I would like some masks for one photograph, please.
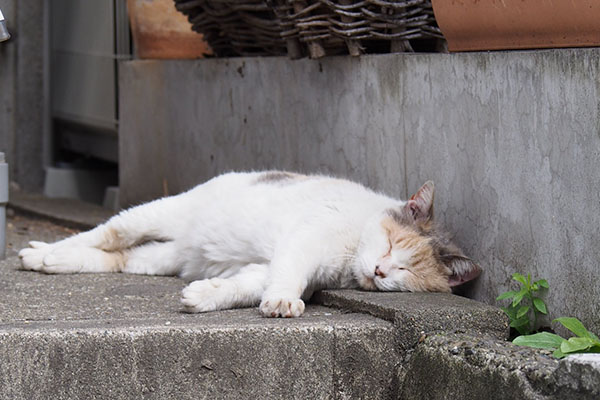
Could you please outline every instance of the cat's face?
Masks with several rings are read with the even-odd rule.
[[[354,266],[354,274],[360,286],[366,290],[428,292],[450,292],[452,286],[461,284],[478,276],[481,271],[479,267],[465,256],[460,249],[450,242],[445,234],[438,231],[433,224],[433,183],[428,182],[400,209],[391,209],[370,219],[363,231]]]

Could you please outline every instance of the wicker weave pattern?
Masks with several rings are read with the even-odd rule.
[[[307,54],[312,58],[344,53],[357,55],[383,47],[392,52],[413,51],[409,40],[427,38],[443,38],[436,23],[430,0],[175,0],[177,9],[187,14],[195,30],[203,33],[217,55],[221,56],[242,55],[278,55],[287,54],[292,58],[299,58]]]
[[[176,8],[188,16],[194,30],[203,34],[217,56],[223,57],[234,56],[285,55],[287,51],[285,40],[281,36],[279,22],[273,11],[261,0],[175,0]]]
[[[326,55],[345,52],[355,55],[363,53],[370,45],[388,41],[390,45],[390,51],[412,51],[409,40],[427,38],[443,38],[434,18],[430,0],[389,1],[383,0],[311,0],[307,3],[303,0],[272,0],[271,5],[280,19],[283,28],[282,36],[289,41],[295,39],[308,46],[310,57],[316,58]]]

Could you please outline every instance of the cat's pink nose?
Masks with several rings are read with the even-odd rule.
[[[380,270],[379,266],[376,266],[375,269],[375,275],[381,277],[381,278],[385,278],[385,274]]]

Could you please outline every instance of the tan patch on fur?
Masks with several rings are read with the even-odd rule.
[[[114,251],[112,252],[105,252],[105,265],[109,267],[111,272],[122,272],[125,267],[126,263],[126,256],[124,252],[120,251]]]
[[[448,275],[446,267],[437,260],[435,256],[431,238],[420,233],[414,227],[399,224],[392,217],[383,219],[382,225],[388,234],[389,239],[393,249],[403,249],[412,251],[412,255],[408,269],[411,273],[407,279],[410,290],[417,292],[421,291],[432,292],[451,292],[448,282]]]
[[[110,251],[116,250],[121,248],[121,243],[120,236],[118,230],[109,226],[104,228],[102,234],[103,238],[102,242],[100,246],[101,250]]]
[[[306,179],[308,176],[300,174],[281,171],[269,171],[263,173],[256,179],[255,183],[283,183],[297,180]]]

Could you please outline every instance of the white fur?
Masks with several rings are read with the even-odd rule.
[[[107,272],[119,271],[138,274],[177,275],[193,282],[183,291],[183,304],[189,312],[200,312],[260,304],[260,311],[267,316],[296,317],[305,310],[301,298],[307,299],[315,289],[358,287],[373,289],[373,271],[378,259],[387,251],[388,241],[380,223],[386,209],[400,207],[405,203],[374,192],[358,184],[344,180],[319,176],[298,176],[278,181],[259,181],[265,173],[251,172],[222,175],[179,195],[157,200],[122,212],[97,228],[49,245],[35,241],[19,253],[24,268],[48,273]]]

